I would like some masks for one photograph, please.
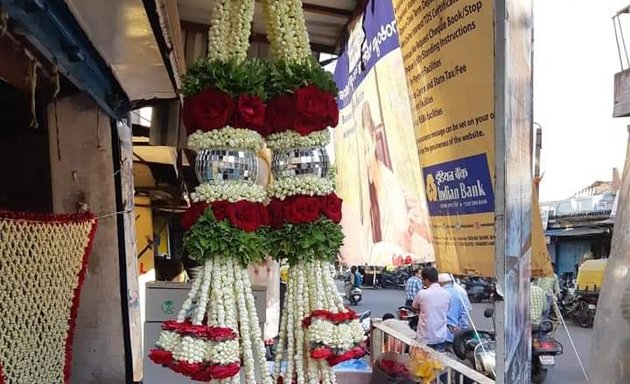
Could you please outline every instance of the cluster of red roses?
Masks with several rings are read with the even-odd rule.
[[[183,118],[188,134],[193,134],[196,130],[209,131],[223,128],[228,125],[237,128],[244,128],[254,130],[264,136],[289,130],[293,130],[301,134],[305,135],[331,127],[335,127],[338,123],[339,110],[334,97],[331,93],[323,91],[313,85],[309,85],[298,89],[292,94],[285,94],[270,100],[266,105],[260,97],[242,94],[235,98],[220,90],[209,88],[196,95],[186,98],[183,111]]]
[[[207,340],[218,341],[218,342],[237,339],[238,336],[234,329],[223,327],[215,327],[202,324],[203,325],[193,325],[189,320],[181,323],[173,320],[163,322],[162,326],[162,330],[175,332],[183,336],[195,336]]]
[[[241,367],[239,362],[235,362],[227,365],[196,363],[190,363],[186,361],[175,361],[171,352],[156,348],[151,350],[148,357],[155,363],[168,368],[175,372],[190,378],[195,381],[207,382],[211,380],[218,380],[232,377],[239,373]]]
[[[357,319],[358,317],[355,311],[348,309],[344,311],[336,313],[326,310],[316,310],[310,313],[310,315],[306,317],[302,320],[302,326],[307,329],[311,324],[313,320],[317,319],[321,319],[326,320],[334,324],[339,324]]]
[[[348,360],[358,359],[366,355],[366,350],[362,347],[356,347],[346,351],[340,354],[336,354],[334,350],[328,347],[322,346],[314,348],[310,351],[310,355],[312,359],[319,360],[326,360],[331,367]]]
[[[270,226],[274,228],[280,228],[287,222],[293,224],[304,224],[313,222],[323,216],[336,223],[340,223],[342,214],[341,209],[342,201],[335,193],[319,197],[297,195],[289,197],[284,200],[273,199],[267,207],[261,203],[255,203],[243,200],[232,203],[225,201],[219,201],[211,203],[194,203],[182,217],[181,222],[182,227],[187,231],[210,206],[217,221],[228,220],[235,227],[247,232],[252,232],[263,226]]]

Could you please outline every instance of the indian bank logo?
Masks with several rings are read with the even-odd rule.
[[[433,174],[428,174],[426,177],[426,189],[427,197],[430,202],[436,202],[439,200],[438,193],[438,188],[435,182],[435,180]]]

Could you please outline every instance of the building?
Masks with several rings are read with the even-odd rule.
[[[597,258],[607,258],[610,252],[614,221],[616,200],[621,182],[618,170],[613,168],[613,177],[611,182],[597,181],[577,192],[571,197],[565,200],[540,203],[548,249],[552,260],[556,265],[556,271],[559,276],[568,273],[576,273],[576,267],[584,257]]]

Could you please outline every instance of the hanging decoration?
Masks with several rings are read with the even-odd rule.
[[[3,309],[0,319],[0,383],[12,383],[69,384],[72,365],[72,346],[81,290],[86,275],[88,260],[97,226],[97,219],[91,214],[55,215],[41,215],[0,211],[0,305]]]
[[[325,147],[329,142],[328,128],[338,125],[339,111],[336,101],[337,89],[331,77],[313,60],[300,0],[262,0],[263,8],[267,21],[267,34],[270,40],[275,69],[270,77],[267,106],[267,145],[273,150],[272,171],[275,181],[266,189],[270,200],[268,207],[270,224],[274,230],[271,234],[271,253],[277,260],[288,260],[290,264],[285,306],[281,319],[280,338],[276,354],[274,378],[277,382],[298,383],[336,383],[332,367],[344,361],[362,357],[366,352],[360,345],[363,331],[354,312],[345,308],[330,271],[331,264],[343,243],[343,233],[340,225],[342,200],[334,193],[334,176]],[[289,82],[281,77],[274,77],[274,73],[288,74]],[[284,82],[293,86],[275,86]],[[282,364],[286,360],[286,369]]]
[[[183,92],[185,97],[183,119],[189,135],[188,148],[197,152],[195,170],[200,184],[191,195],[193,203],[181,220],[185,230],[184,246],[190,258],[203,265],[176,319],[163,323],[161,335],[148,357],[154,362],[196,381],[218,381],[224,383],[270,383],[271,378],[267,371],[263,339],[247,269],[250,264],[262,262],[269,253],[268,218],[264,203],[267,199],[264,187],[256,184],[258,169],[257,153],[264,147],[265,121],[265,106],[264,65],[257,61],[246,61],[251,22],[254,10],[254,0],[218,0],[215,4],[209,38],[209,57],[202,60],[193,67],[184,81]]]
[[[192,195],[193,205],[181,222],[188,230],[183,243],[190,256],[204,265],[176,320],[164,324],[162,335],[149,356],[157,363],[199,381],[218,380],[238,381],[242,371],[248,384],[255,384],[256,369],[266,383],[272,380],[266,373],[262,340],[250,285],[245,268],[271,255],[277,260],[288,260],[291,265],[275,365],[274,380],[330,384],[336,382],[332,366],[366,354],[359,345],[363,332],[355,313],[345,307],[330,273],[330,265],[344,241],[341,226],[341,200],[335,193],[334,175],[325,146],[330,142],[328,129],[338,124],[337,88],[333,79],[312,57],[300,0],[262,0],[272,55],[272,60],[246,59],[254,0],[217,0],[212,17],[209,40],[209,56],[198,61],[189,70],[183,84],[184,105],[183,118],[189,137],[188,147],[197,152],[195,170],[200,184]],[[257,184],[257,156],[265,144],[273,153],[271,163],[273,182],[265,188]]]

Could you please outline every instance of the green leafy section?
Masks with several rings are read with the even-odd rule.
[[[312,84],[321,90],[329,92],[337,97],[338,89],[330,73],[325,71],[314,58],[301,63],[286,63],[278,62],[271,64],[268,74],[268,92],[270,97],[274,97],[288,93],[291,93],[297,89]]]
[[[183,80],[182,93],[185,97],[195,95],[208,88],[215,88],[227,93],[233,97],[243,94],[260,97],[265,100],[284,94],[291,93],[301,87],[311,84],[322,90],[337,96],[338,90],[331,74],[326,72],[313,58],[301,63],[292,63],[274,62],[258,59],[251,59],[244,61],[230,60],[226,61],[206,58],[201,58],[191,66]]]
[[[184,237],[184,247],[191,259],[201,263],[207,260],[217,258],[238,260],[243,267],[263,261],[270,252],[270,228],[262,227],[253,232],[246,232],[231,225],[228,220],[217,221],[212,214],[212,210],[208,209],[189,230]]]
[[[341,246],[342,246],[344,237],[341,226],[325,218],[321,218],[312,223],[297,225],[285,224],[282,228],[275,230],[270,233],[271,255],[275,260],[287,260],[291,266],[299,262],[306,262],[319,260],[330,261],[335,259]]]
[[[215,88],[229,94],[233,97],[244,94],[261,97],[263,100],[267,98],[266,86],[267,84],[268,63],[259,59],[255,59],[239,62],[233,59],[225,61],[205,58],[201,58],[192,65],[185,76],[183,80],[182,92],[185,97],[194,95],[208,88]]]

